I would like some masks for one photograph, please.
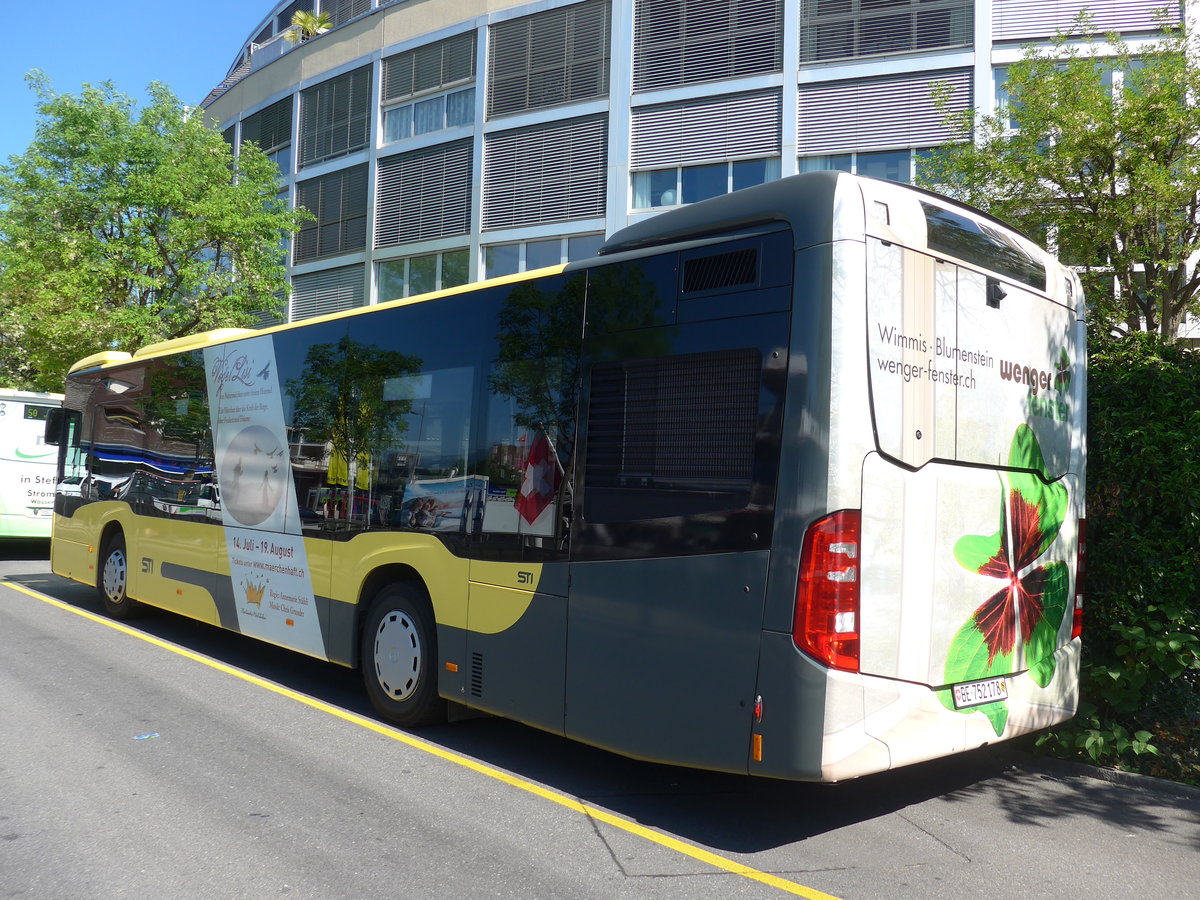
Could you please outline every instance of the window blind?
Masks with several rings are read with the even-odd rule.
[[[301,92],[300,167],[304,167],[361,150],[368,146],[369,126],[370,67],[366,66],[334,78]]]
[[[382,101],[386,103],[402,100],[419,93],[437,90],[473,80],[475,76],[476,32],[471,31],[404,52],[383,60],[382,75]]]
[[[293,243],[293,261],[298,262],[365,249],[366,242],[367,168],[365,164],[296,183],[296,205],[306,207],[316,219],[304,222]]]
[[[633,108],[631,163],[634,168],[649,168],[744,157],[779,155],[781,148],[781,124],[782,102],[780,91],[751,94],[740,94],[645,107]]]
[[[365,267],[361,265],[352,265],[296,276],[292,278],[291,322],[363,306],[365,301]]]
[[[292,136],[292,98],[289,96],[245,118],[242,123],[242,142],[253,141],[266,153],[270,154],[291,142]]]
[[[489,74],[488,116],[494,116],[605,97],[608,93],[610,26],[609,0],[587,0],[581,3],[530,15],[491,26]]]
[[[378,164],[376,203],[375,248],[391,247],[414,241],[470,232],[471,216],[472,141],[467,139],[384,158]]]
[[[800,153],[827,153],[899,147],[932,146],[952,137],[944,122],[946,112],[962,111],[972,102],[972,81],[970,69],[947,71],[801,86],[799,95],[797,148]],[[947,111],[937,108],[932,98],[932,88],[936,82],[947,82],[952,89]]]
[[[973,44],[974,0],[801,0],[801,62],[817,62],[914,51],[968,47]]]
[[[782,67],[783,33],[783,0],[638,0],[635,7],[633,87],[635,91],[648,91],[713,80],[735,78],[780,71]]]
[[[604,216],[607,185],[607,116],[603,114],[490,134],[485,137],[483,227],[489,229],[514,227]]]

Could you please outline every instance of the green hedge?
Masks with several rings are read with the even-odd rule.
[[[1057,753],[1200,783],[1200,608],[1200,353],[1144,333],[1121,338],[1094,338],[1089,356],[1087,533],[1081,714],[1071,723],[1043,738],[1042,745]]]

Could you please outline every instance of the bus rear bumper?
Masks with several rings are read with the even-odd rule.
[[[830,672],[825,734],[822,755],[822,774],[826,780],[842,780],[877,770],[878,744],[885,745],[889,759],[887,768],[895,768],[974,749],[1044,729],[1072,718],[1077,709],[1081,641],[1077,639],[1060,648],[1055,655],[1055,672],[1049,684],[1041,688],[1028,671],[1004,679],[1008,696],[986,712],[982,707],[955,710],[949,687],[936,690],[925,685],[850,673]],[[840,707],[862,709],[861,734],[870,741],[855,738],[854,729],[833,728],[830,712]]]
[[[1077,708],[1081,643],[1076,638],[1055,653],[1055,673],[1049,684],[1041,688],[1027,672],[1006,678],[1005,715],[988,714],[980,708],[954,710],[947,687],[937,690],[926,685],[823,668],[794,647],[790,635],[765,633],[760,678],[763,719],[754,730],[761,735],[761,759],[750,762],[749,773],[793,780],[836,782],[967,751],[1047,728],[1073,717]],[[999,734],[995,725],[1003,718]]]

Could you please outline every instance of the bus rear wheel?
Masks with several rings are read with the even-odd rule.
[[[97,590],[106,612],[112,618],[125,619],[134,615],[138,610],[138,603],[128,596],[128,559],[123,534],[115,533],[103,545],[100,556],[99,576],[97,580]]]
[[[410,583],[399,582],[388,585],[377,595],[364,623],[362,634],[361,655],[363,680],[373,707],[383,719],[403,727],[414,727],[439,723],[446,720],[446,701],[437,694],[436,651],[436,634],[429,604],[420,590]]]

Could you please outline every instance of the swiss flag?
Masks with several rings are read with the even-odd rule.
[[[533,442],[523,467],[523,479],[515,503],[516,510],[527,523],[533,524],[553,499],[559,485],[560,479],[553,450],[549,441],[544,432],[539,432]]]

